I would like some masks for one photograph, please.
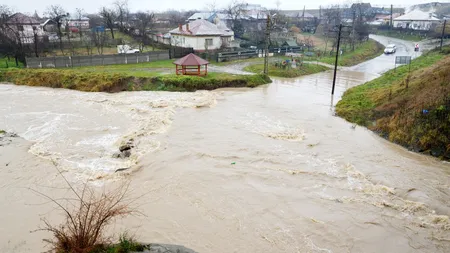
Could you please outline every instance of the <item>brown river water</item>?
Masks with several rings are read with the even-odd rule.
[[[181,244],[201,252],[450,252],[450,164],[412,152],[388,142],[365,128],[357,127],[334,115],[334,106],[346,89],[377,77],[382,72],[393,67],[394,56],[382,56],[339,72],[334,100],[330,95],[333,75],[331,71],[294,79],[274,79],[273,84],[253,89],[226,89],[188,93],[150,92],[86,93],[68,90],[17,86],[8,84],[0,85],[0,129],[18,133],[19,138],[13,138],[11,144],[0,146],[0,252],[44,252],[45,244],[41,240],[49,236],[45,232],[31,232],[42,225],[42,217],[55,222],[61,221],[58,210],[30,188],[55,197],[67,196],[67,191],[61,189],[64,183],[53,166],[53,160],[72,184],[76,185],[88,180],[98,189],[130,180],[133,194],[139,195],[139,209],[144,215],[128,217],[110,228],[114,233],[127,230],[141,241]],[[111,157],[121,144],[132,138],[136,146],[129,159],[116,159]],[[374,37],[385,44],[395,42],[399,48],[397,55],[413,55],[411,42]],[[125,173],[113,173],[117,168],[129,168]]]

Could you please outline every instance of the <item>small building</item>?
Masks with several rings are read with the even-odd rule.
[[[71,16],[65,20],[66,21],[62,23],[66,23],[69,28],[77,28],[83,30],[88,30],[90,27],[90,22],[89,24],[90,19],[86,17],[82,16],[80,17],[76,17],[76,15],[72,16]]]
[[[192,53],[190,53],[184,57],[177,60],[172,63],[176,65],[176,74],[179,75],[189,75],[206,76],[207,74],[207,66],[209,62],[199,57]]]
[[[418,10],[414,10],[406,14],[393,19],[393,27],[398,28],[410,29],[417,30],[422,30],[427,31],[431,29],[433,24],[439,23],[440,20],[432,13],[422,11]]]
[[[35,34],[38,36],[43,36],[44,33],[42,29],[38,20],[34,18],[21,13],[15,13],[8,18],[7,22],[8,26],[12,29],[8,37],[16,39],[20,39],[21,43],[28,44],[33,43],[35,38]]]
[[[179,47],[192,48],[197,51],[201,51],[214,50],[218,49],[222,47],[226,47],[230,42],[234,41],[234,32],[230,29],[226,27],[222,22],[217,25],[206,20],[199,19],[188,23],[184,25],[179,25],[179,27],[170,31],[170,35],[171,45]]]

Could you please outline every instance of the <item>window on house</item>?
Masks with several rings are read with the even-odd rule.
[[[17,26],[19,31],[24,31],[24,27],[21,25],[19,25]]]
[[[205,45],[208,46],[212,46],[213,44],[213,39],[205,39]]]

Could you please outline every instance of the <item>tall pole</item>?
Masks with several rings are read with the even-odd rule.
[[[264,64],[264,74],[267,75],[268,75],[268,57],[269,45],[270,27],[270,17],[271,16],[267,15],[266,33],[265,40],[265,47]]]
[[[440,47],[441,52],[442,50],[443,44],[443,40],[445,32],[446,24],[447,20],[445,18],[444,22],[441,36]]]
[[[338,39],[337,44],[337,48],[335,62],[334,74],[333,81],[332,90],[331,94],[334,95],[335,86],[336,80],[337,69],[339,53],[340,43],[341,32],[342,28],[342,24],[339,25]]]
[[[393,25],[393,6],[391,3],[390,14],[390,29],[392,29]]]

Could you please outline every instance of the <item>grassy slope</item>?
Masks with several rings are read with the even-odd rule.
[[[384,46],[374,40],[370,39],[370,40],[361,44],[357,46],[353,52],[349,51],[339,56],[338,65],[341,66],[352,66],[363,62],[376,57],[382,54],[384,49]],[[328,57],[323,57],[318,60],[320,61],[334,66],[335,60],[335,56],[326,56]]]
[[[285,69],[275,67],[273,64],[269,64],[269,76],[285,77],[290,78],[302,76],[316,73],[328,70],[328,68],[320,65],[312,64],[303,64],[303,66],[299,66],[295,69],[291,68]],[[264,64],[253,64],[255,65],[251,65],[244,68],[245,71],[256,73],[262,73],[264,69]]]
[[[349,89],[343,96],[342,100],[337,104],[336,109],[337,114],[349,121],[368,127],[394,142],[418,151],[430,150],[433,155],[450,157],[450,55],[450,51],[447,47],[447,53],[430,52],[412,61],[408,87],[406,87],[408,76],[408,66],[402,66],[394,70],[389,71],[382,76],[365,84]],[[429,112],[423,113],[423,109]]]

